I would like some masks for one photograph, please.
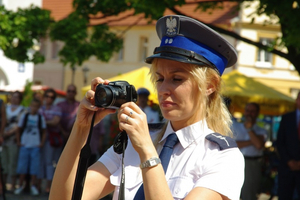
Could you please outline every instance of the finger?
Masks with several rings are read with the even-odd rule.
[[[123,112],[129,116],[129,117],[133,118],[138,115],[137,114],[136,112],[135,114],[135,111],[129,107],[124,107],[126,108],[122,109],[122,113]]]
[[[133,119],[131,118],[127,115],[128,114],[123,113],[120,115],[119,121],[123,123],[129,124],[131,122],[129,121]]]
[[[91,90],[95,91],[97,86],[100,84],[105,84],[106,86],[109,82],[109,80],[103,80],[102,78],[98,77],[94,78],[91,82]]]
[[[88,100],[93,99],[95,94],[96,93],[92,90],[88,90],[85,94],[85,98]]]

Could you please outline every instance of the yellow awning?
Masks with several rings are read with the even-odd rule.
[[[295,109],[295,100],[292,98],[276,90],[261,83],[234,70],[234,71],[228,73],[223,75],[222,78],[224,82],[224,85],[222,93],[223,95],[232,98],[232,103],[234,107],[234,111],[243,112],[245,107],[246,103],[251,102],[255,102],[259,104],[261,108],[260,114],[271,115],[281,115],[287,112]]]
[[[153,103],[158,103],[157,96],[154,88],[150,80],[149,70],[151,70],[147,67],[141,67],[141,68],[122,74],[114,77],[108,78],[109,81],[113,81],[122,80],[126,81],[130,84],[134,86],[135,86],[136,90],[137,90],[141,87],[147,88],[150,92],[149,100],[153,101]],[[89,85],[82,88],[82,92],[83,96],[90,88],[90,85]]]

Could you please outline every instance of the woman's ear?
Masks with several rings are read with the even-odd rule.
[[[215,86],[214,88],[212,84],[209,84],[209,85],[206,91],[206,95],[208,96],[214,92],[215,90]]]
[[[207,85],[206,94],[208,96],[214,92],[216,91],[216,87],[218,83],[220,80],[220,78],[219,77],[215,75],[215,76],[212,77]]]

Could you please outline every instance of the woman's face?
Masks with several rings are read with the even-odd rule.
[[[156,73],[157,77],[157,90],[159,103],[163,117],[171,121],[173,129],[177,130],[201,120],[200,113],[196,106],[199,101],[197,98],[198,90],[195,83],[192,80],[192,75],[189,73],[186,65],[182,63],[174,61],[162,59],[159,59],[157,65],[157,69]]]
[[[20,95],[17,93],[13,93],[13,95],[11,97],[11,104],[14,105],[19,105],[21,102]]]
[[[45,104],[48,105],[52,105],[54,101],[54,94],[51,92],[49,92],[44,95],[45,100]]]

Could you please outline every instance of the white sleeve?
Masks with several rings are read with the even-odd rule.
[[[241,153],[238,148],[230,148],[222,151],[214,150],[209,153],[210,155],[206,157],[202,175],[198,180],[195,185],[195,187],[201,187],[208,188],[228,197],[230,199],[239,200],[241,188],[243,184],[244,180],[244,159]]]
[[[99,161],[105,165],[108,170],[109,170],[110,174],[112,174],[120,168],[121,154],[120,155],[114,152],[113,147],[112,145],[99,159],[98,161]]]

